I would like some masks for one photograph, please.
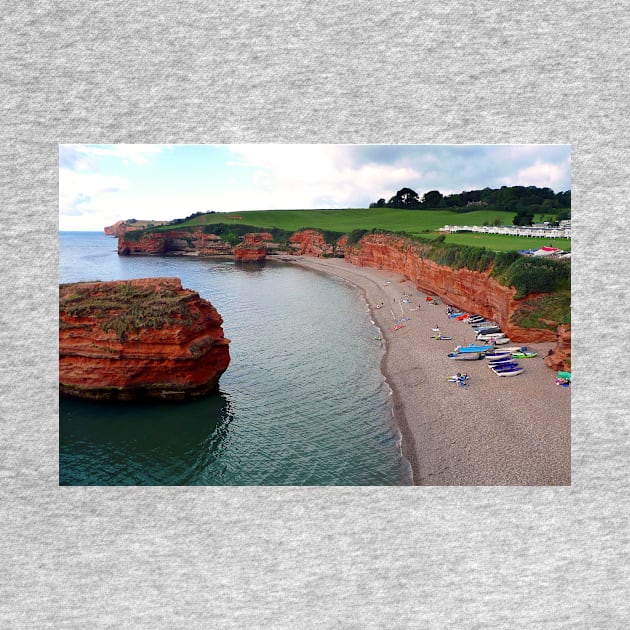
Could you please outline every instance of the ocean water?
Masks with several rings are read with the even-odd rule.
[[[378,367],[384,350],[361,293],[344,281],[280,262],[269,262],[262,267],[242,266],[226,261],[178,257],[118,257],[115,239],[96,233],[60,232],[59,282],[125,279],[162,276],[179,277],[184,285],[210,301],[224,317],[224,335],[230,339],[231,364],[220,380],[220,393],[198,401],[175,404],[110,404],[60,399],[59,440],[60,485],[402,485],[411,483],[411,470],[400,449],[400,435],[393,418],[390,391]]]

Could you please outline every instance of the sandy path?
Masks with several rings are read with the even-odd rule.
[[[387,350],[381,368],[394,394],[395,413],[403,436],[403,452],[413,466],[414,483],[421,485],[570,485],[570,389],[555,385],[555,373],[544,365],[542,358],[553,344],[528,344],[528,349],[538,351],[539,357],[519,360],[526,372],[514,378],[500,378],[489,370],[486,361],[453,361],[446,356],[458,345],[474,342],[474,333],[469,325],[448,318],[445,304],[433,305],[425,300],[426,296],[401,275],[386,271],[354,266],[344,260],[282,256],[282,260],[341,277],[360,287],[365,293],[373,318],[382,331]],[[448,376],[460,371],[470,375],[469,386],[463,387],[447,381]],[[431,339],[434,324],[438,324],[442,334],[452,336],[452,342]],[[410,318],[399,331],[390,332],[394,319]],[[401,303],[404,292],[411,294],[411,303]]]

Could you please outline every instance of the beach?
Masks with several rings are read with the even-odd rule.
[[[474,330],[467,324],[448,317],[447,306],[438,299],[437,306],[426,300],[426,294],[417,290],[414,284],[397,273],[352,265],[342,259],[326,259],[303,256],[282,256],[281,260],[342,278],[363,290],[373,320],[380,327],[382,339],[373,341],[386,345],[381,370],[393,393],[394,414],[402,435],[402,451],[412,466],[415,485],[571,485],[570,388],[556,386],[556,373],[545,365],[543,359],[553,343],[525,344],[527,349],[538,353],[537,357],[518,360],[524,373],[512,378],[499,377],[487,367],[487,360],[455,361],[446,356],[458,345],[467,345],[475,340]],[[469,375],[468,385],[463,386],[448,381],[448,377],[462,371]],[[435,327],[453,340],[435,340]],[[408,318],[398,330],[391,331],[397,320]]]

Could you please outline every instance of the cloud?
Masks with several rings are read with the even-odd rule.
[[[519,185],[528,186],[548,187],[557,192],[570,189],[570,160],[567,159],[560,163],[553,163],[537,160],[531,165],[521,169],[513,176],[507,176],[503,178],[504,185],[513,186]]]
[[[93,173],[76,172],[67,168],[59,170],[59,207],[61,216],[79,216],[88,213],[94,214],[105,211],[109,212],[115,204],[113,199],[117,193],[127,190],[130,184],[126,177],[118,176],[106,176]]]
[[[278,208],[305,208],[328,207],[335,208],[365,205],[385,194],[394,194],[396,188],[418,178],[419,172],[410,166],[382,163],[365,159],[358,159],[351,145],[230,145],[229,150],[240,157],[236,164],[254,169],[251,180],[256,193],[249,208],[265,209]],[[249,209],[244,204],[246,197],[241,200],[241,209]]]
[[[149,157],[161,153],[167,148],[163,145],[141,144],[92,145],[87,143],[79,145],[60,145],[60,166],[84,168],[83,170],[90,167],[95,168],[97,164],[95,158],[108,157],[119,159],[125,164],[146,165],[149,161]]]

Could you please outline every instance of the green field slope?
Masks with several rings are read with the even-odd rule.
[[[505,225],[511,225],[514,213],[483,209],[465,213],[455,212],[444,209],[432,210],[417,210],[386,208],[378,208],[366,209],[351,209],[325,210],[275,210],[204,214],[183,221],[174,226],[166,226],[156,229],[160,230],[186,226],[198,226],[221,223],[226,224],[244,224],[260,228],[277,228],[291,232],[306,228],[313,228],[343,233],[348,233],[355,229],[380,230],[427,236],[445,225],[474,225],[493,224],[498,221]],[[551,244],[552,240],[496,235],[483,235],[472,233],[457,233],[446,236],[446,242],[483,247],[496,251],[505,251],[539,247]],[[570,251],[570,240],[553,238],[553,245]]]

